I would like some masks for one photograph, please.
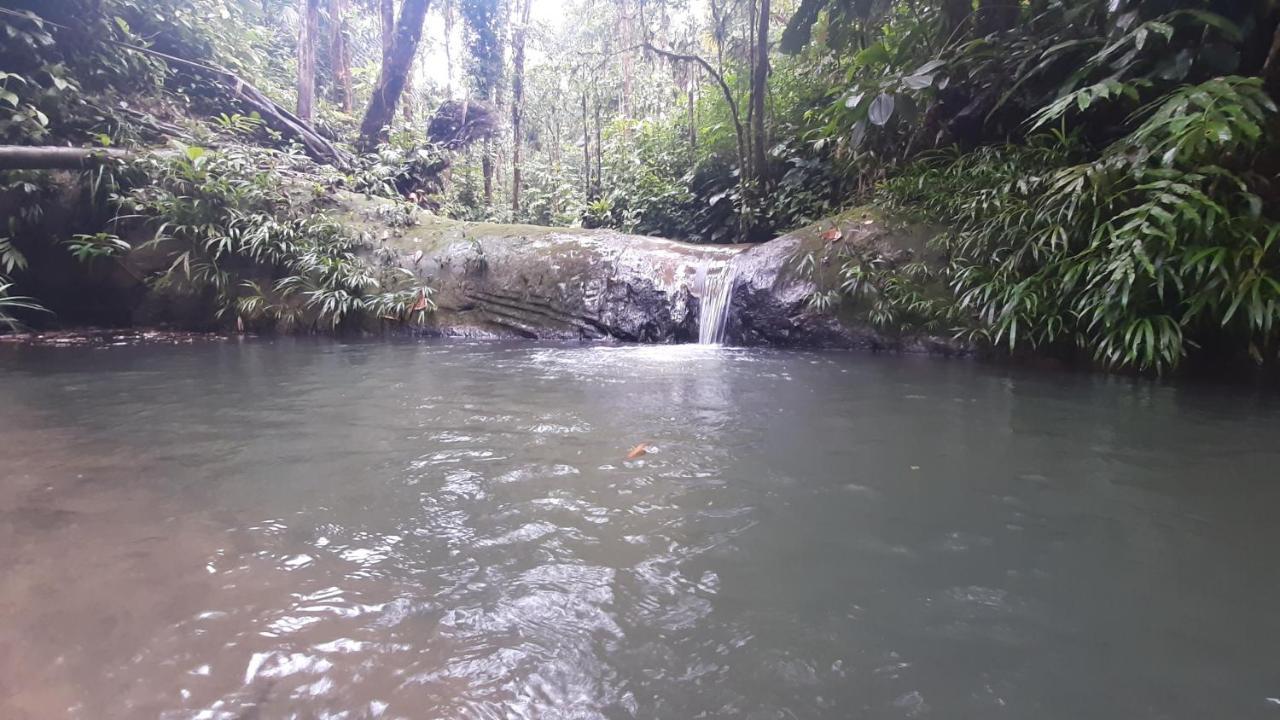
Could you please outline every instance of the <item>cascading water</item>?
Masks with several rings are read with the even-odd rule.
[[[722,344],[724,340],[736,275],[732,262],[724,262],[713,268],[701,268],[699,273],[701,282],[701,302],[699,322],[699,344]]]

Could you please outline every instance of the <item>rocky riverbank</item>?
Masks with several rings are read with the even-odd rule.
[[[924,252],[924,234],[912,228],[895,226],[869,211],[853,211],[756,245],[698,245],[610,231],[457,222],[426,216],[409,223],[392,214],[386,202],[347,195],[333,211],[342,222],[360,227],[374,238],[378,249],[434,287],[437,308],[422,331],[445,336],[562,339],[606,339],[656,343],[696,341],[707,273],[730,272],[735,277],[725,338],[732,344],[890,349],[953,353],[965,350],[949,340],[918,334],[889,335],[859,318],[856,307],[838,306],[826,311],[816,309],[809,299],[839,282],[831,258],[836,244],[913,254]],[[806,267],[802,259],[811,254],[820,259]]]

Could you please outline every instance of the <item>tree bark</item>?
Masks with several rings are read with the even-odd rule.
[[[404,0],[389,49],[384,56],[380,76],[363,119],[358,143],[362,150],[371,150],[386,139],[387,129],[392,121],[396,106],[399,101],[421,37],[425,17],[430,0]]]
[[[759,0],[759,12],[756,31],[755,58],[752,74],[751,100],[752,169],[751,174],[757,185],[757,191],[763,192],[768,176],[766,153],[767,142],[765,116],[765,102],[767,94],[767,78],[769,73],[768,44],[768,34],[770,18],[770,0]]]
[[[1264,80],[1265,87],[1273,98],[1280,99],[1280,24],[1275,29],[1267,57],[1264,63],[1262,73]]]
[[[443,9],[444,27],[444,49],[446,64],[446,100],[453,100],[454,94],[452,81],[454,73],[453,69],[452,38],[454,23],[454,0],[445,0]]]
[[[491,207],[493,200],[493,175],[494,171],[493,152],[493,142],[490,140],[486,140],[483,149],[483,154],[481,162],[484,198],[486,208]]]
[[[52,146],[22,146],[0,145],[0,170],[39,169],[84,169],[98,166],[112,160],[128,160],[132,158],[132,154],[125,150],[109,148],[87,148]]]
[[[603,182],[602,166],[603,162],[602,127],[601,114],[601,108],[598,95],[595,99],[595,129],[596,151],[596,177],[593,189],[593,199],[598,198],[602,192]]]
[[[943,35],[942,40],[944,45],[948,45],[965,35],[964,29],[973,13],[973,0],[942,0]]]
[[[687,91],[688,113],[688,136],[691,153],[696,151],[697,145],[696,100],[695,93],[697,86],[699,68],[691,67],[689,70],[690,74],[688,81]]]
[[[1021,9],[1020,4],[1015,0],[979,0],[976,16],[976,23],[978,31],[981,35],[985,35],[1002,32],[1012,29],[1017,22]]]
[[[410,67],[410,72],[407,72],[404,87],[402,93],[402,100],[401,104],[402,116],[406,123],[411,123],[414,119],[413,80]]]
[[[382,51],[384,60],[391,50],[393,44],[395,20],[394,0],[379,0],[380,35]]]
[[[590,201],[591,197],[591,177],[590,130],[588,114],[587,96],[585,90],[581,94],[581,112],[583,147],[583,169],[582,173],[584,200]]]
[[[316,80],[315,46],[318,32],[319,0],[301,0],[301,11],[298,44],[297,77],[297,116],[308,124],[314,116],[314,99]]]
[[[502,50],[499,35],[499,0],[460,0],[463,19],[472,34],[470,45],[471,64],[470,73],[474,94],[488,101],[495,109],[502,105],[499,99],[498,85],[502,71]],[[492,140],[486,139],[483,146],[481,161],[485,203],[486,207],[491,207],[493,199],[494,147]]]
[[[353,90],[350,63],[350,48],[346,32],[347,0],[331,0],[330,8],[332,29],[331,48],[335,94],[342,111],[349,113],[353,110]]]
[[[268,126],[275,130],[300,141],[309,156],[318,161],[346,165],[350,159],[349,155],[318,134],[309,124],[275,103],[254,86],[246,82],[229,71],[217,70],[214,77],[226,87],[229,95],[248,110],[258,112]]]
[[[634,62],[632,44],[632,39],[634,34],[632,13],[629,0],[620,0],[619,4],[620,20],[620,29],[623,49],[620,60],[622,80],[621,113],[623,119],[631,119],[632,115]]]
[[[512,209],[515,214],[520,211],[522,170],[521,163],[524,84],[525,42],[531,7],[531,0],[523,0],[520,24],[515,30],[513,41],[513,60],[512,103],[511,110],[513,137],[512,144]]]

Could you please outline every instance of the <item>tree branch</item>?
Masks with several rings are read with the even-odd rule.
[[[708,61],[698,55],[678,53],[658,47],[647,41],[640,46],[657,54],[674,60],[698,63],[716,81],[729,107],[737,136],[738,142],[740,166],[740,172],[745,174],[745,130],[741,122],[737,104],[732,91],[723,77]]]
[[[132,154],[121,149],[65,147],[59,146],[26,146],[0,145],[0,170],[37,169],[84,169],[103,164],[111,160],[131,160]]]

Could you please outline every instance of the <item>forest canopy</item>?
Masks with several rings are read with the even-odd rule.
[[[756,242],[856,206],[875,205],[895,217],[938,227],[933,260],[883,256],[837,245],[826,256],[797,259],[812,269],[835,263],[841,283],[811,298],[815,312],[853,303],[884,328],[925,327],[991,346],[1087,353],[1107,365],[1167,369],[1201,346],[1275,361],[1280,310],[1275,99],[1280,95],[1280,4],[1265,0],[370,0],[7,0],[0,9],[0,141],[15,146],[96,148],[100,159],[119,150],[178,146],[180,152],[132,169],[156,181],[149,189],[121,172],[101,194],[110,214],[149,212],[192,236],[220,238],[245,215],[298,225],[295,231],[320,243],[301,210],[279,219],[272,185],[304,160],[331,186],[402,199],[431,213],[455,219],[611,228],[698,242]],[[214,174],[231,188],[254,171],[275,173],[228,215],[174,223],[185,195]],[[363,276],[334,281],[293,250],[276,249],[302,283],[351,298],[381,296]],[[110,227],[70,245],[85,257],[114,253]],[[430,289],[393,285],[395,308],[422,311]],[[227,307],[273,306],[278,297],[228,290]],[[39,195],[29,174],[6,173],[6,193]],[[7,240],[0,248],[0,272],[12,274],[25,260]],[[30,152],[0,159],[0,168],[30,167]],[[273,148],[280,156],[247,156],[245,146]]]

